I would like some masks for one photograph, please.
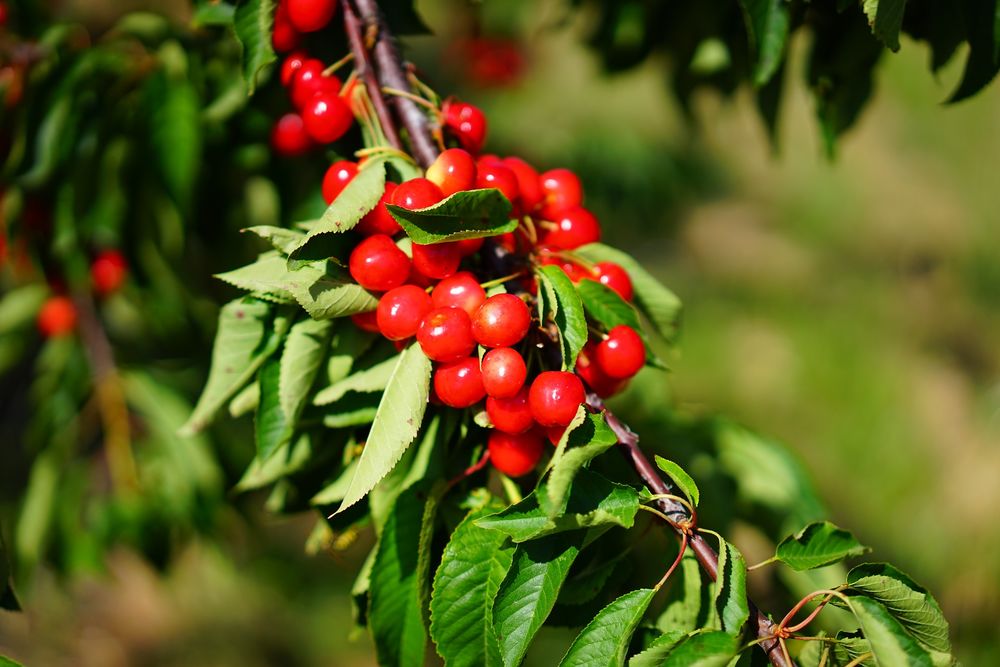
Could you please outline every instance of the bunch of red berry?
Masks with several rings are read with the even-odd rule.
[[[38,313],[36,323],[40,333],[47,338],[67,336],[76,329],[78,314],[76,306],[70,298],[63,294],[56,294],[46,299]],[[94,258],[90,267],[91,285],[94,293],[100,297],[108,296],[117,291],[122,287],[128,275],[128,266],[125,258],[118,250],[110,249],[99,252]]]

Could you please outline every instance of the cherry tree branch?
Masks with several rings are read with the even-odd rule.
[[[365,46],[361,22],[349,0],[341,0],[345,30],[355,62],[355,70],[364,83],[385,137],[393,147],[402,150],[403,146],[384,97],[375,71],[370,60],[368,50]]]

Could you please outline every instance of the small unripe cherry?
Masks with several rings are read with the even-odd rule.
[[[536,421],[544,427],[565,426],[572,421],[579,407],[585,401],[585,391],[581,380],[573,373],[562,371],[545,371],[537,376],[530,387],[529,402],[532,414]]]
[[[467,313],[459,308],[446,307],[433,309],[426,314],[416,332],[417,340],[426,356],[435,361],[444,362],[451,362],[468,356],[476,346],[472,336],[470,319]],[[479,374],[479,369],[477,364],[477,374]]]
[[[296,73],[308,59],[308,55],[302,51],[297,51],[288,55],[283,61],[280,74],[281,83],[286,87],[290,86]]]
[[[624,389],[629,381],[613,378],[605,374],[596,361],[596,344],[592,341],[588,341],[578,356],[575,371],[578,376],[585,382],[588,388],[602,398],[608,398],[618,393]]]
[[[479,167],[476,182],[476,188],[497,188],[507,198],[516,209],[519,205],[519,190],[518,181],[513,171],[498,161],[493,163],[483,164]]]
[[[485,394],[482,382],[478,359],[474,357],[466,357],[455,361],[443,364],[437,368],[434,374],[433,385],[434,391],[438,399],[444,404],[454,408],[465,408],[475,404],[484,398]]]
[[[91,281],[95,291],[98,295],[106,295],[118,290],[125,281],[128,271],[127,262],[124,256],[117,250],[105,250],[98,254],[93,261],[90,268]]]
[[[454,241],[435,244],[412,244],[412,260],[414,268],[422,274],[433,279],[442,279],[453,275],[457,270],[462,257],[460,248]]]
[[[552,211],[558,211],[566,208],[580,206],[583,200],[583,189],[580,181],[574,172],[564,168],[557,168],[542,173],[540,177],[540,186],[544,196],[544,206]]]
[[[294,157],[302,155],[312,149],[314,145],[313,141],[306,131],[302,117],[296,113],[288,113],[281,116],[276,122],[272,129],[270,140],[272,150],[277,154],[283,157]]]
[[[294,106],[300,110],[306,107],[315,95],[322,93],[338,95],[341,85],[340,79],[334,75],[325,76],[323,73],[325,69],[323,62],[314,58],[308,58],[297,69],[292,77],[289,93]]]
[[[594,275],[599,282],[614,291],[626,301],[631,301],[634,295],[633,284],[627,272],[620,265],[610,262],[598,262],[594,268]]]
[[[381,333],[377,321],[377,311],[369,311],[367,312],[357,313],[351,316],[352,322],[360,329],[367,332],[376,333]]]
[[[344,160],[335,161],[327,170],[322,181],[322,192],[324,199],[328,204],[332,203],[359,171],[357,163]]]
[[[595,216],[584,208],[578,206],[561,210],[554,222],[555,228],[548,230],[542,239],[542,243],[561,249],[571,250],[587,244],[599,241],[601,236],[600,226]]]
[[[497,398],[509,398],[516,395],[523,388],[527,375],[527,369],[525,361],[519,352],[511,348],[504,347],[491,349],[483,356],[481,364],[484,386],[489,396]]]
[[[530,409],[528,388],[524,387],[511,397],[499,398],[487,395],[486,404],[486,410],[491,422],[496,429],[507,433],[523,433],[535,426],[535,420]]]
[[[497,294],[485,300],[476,312],[472,322],[472,331],[476,341],[485,347],[510,347],[524,338],[530,328],[531,316],[527,305],[518,297],[512,294]]]
[[[397,206],[410,210],[422,209],[434,205],[444,198],[442,191],[436,184],[425,178],[414,178],[399,185],[394,191],[391,203]]]
[[[486,293],[472,273],[467,271],[462,271],[441,280],[434,288],[431,294],[432,303],[435,308],[454,307],[464,310],[470,317],[474,316],[479,307],[486,299]]]
[[[511,477],[520,477],[533,470],[540,460],[544,448],[541,436],[535,431],[531,431],[521,434],[510,434],[495,430],[490,435],[488,441],[488,450],[492,465],[501,472]]]
[[[466,151],[460,148],[451,148],[442,152],[435,160],[426,171],[426,178],[437,185],[445,197],[449,196],[457,192],[472,189],[476,182],[477,170],[474,158]]]
[[[298,48],[301,38],[299,33],[292,24],[288,16],[287,6],[284,2],[280,2],[275,13],[272,34],[272,45],[275,50],[280,53],[288,52]]]
[[[322,29],[329,23],[335,14],[337,7],[337,0],[285,0],[289,21],[299,32],[306,33],[314,32]]]
[[[377,309],[377,324],[380,331],[385,337],[391,340],[402,340],[415,335],[423,318],[432,308],[430,296],[422,289],[414,285],[403,285],[387,292],[380,298]]]
[[[602,372],[609,377],[617,379],[628,379],[635,375],[645,363],[645,347],[641,337],[634,329],[626,325],[617,325],[609,331],[606,338],[597,345],[595,354],[597,363]]]
[[[392,236],[402,229],[386,207],[386,203],[390,203],[394,191],[398,185],[388,181],[385,185],[385,190],[377,205],[363,217],[355,227],[354,230],[364,235],[383,234]]]
[[[51,296],[44,302],[37,316],[37,326],[42,335],[48,338],[65,336],[73,332],[77,323],[77,311],[75,306],[69,298],[64,296]]]
[[[442,107],[442,122],[458,139],[464,148],[474,154],[479,153],[484,145],[487,131],[487,121],[484,113],[475,106],[455,100],[447,100]]]
[[[345,102],[335,93],[327,92],[315,94],[305,106],[302,113],[306,130],[312,139],[320,143],[331,143],[342,137],[350,128],[354,119],[352,112]]]
[[[503,164],[515,174],[518,185],[521,207],[527,214],[536,210],[544,200],[545,193],[542,189],[538,172],[527,162],[517,157],[508,157],[503,159]]]
[[[358,284],[367,289],[378,291],[387,291],[405,283],[410,272],[411,262],[404,252],[398,248],[389,236],[382,234],[377,234],[368,237],[361,241],[352,252],[349,259],[349,270],[351,275]]]

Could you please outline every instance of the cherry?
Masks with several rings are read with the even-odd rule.
[[[516,252],[517,244],[517,238],[513,232],[507,232],[494,237],[497,244],[512,253]]]
[[[306,33],[318,31],[326,26],[334,16],[337,8],[337,0],[286,0],[287,14],[291,23],[299,32]]]
[[[472,273],[463,271],[442,279],[434,288],[431,294],[432,303],[435,308],[454,307],[464,310],[471,318],[486,299],[486,293]]]
[[[482,236],[478,238],[464,239],[456,241],[460,250],[460,254],[464,257],[471,255],[479,251],[485,240]]]
[[[299,45],[301,36],[290,21],[286,2],[280,2],[276,10],[274,18],[272,37],[272,45],[275,50],[280,53],[284,53],[296,49]]]
[[[394,192],[391,203],[409,210],[423,209],[436,204],[444,198],[442,191],[435,183],[425,178],[415,178],[400,184]]]
[[[349,161],[341,160],[332,164],[325,173],[322,183],[322,193],[327,204],[331,204],[358,172],[358,164]]]
[[[511,477],[519,477],[531,471],[539,463],[543,450],[543,443],[540,435],[534,431],[521,434],[511,434],[493,430],[488,439],[488,450],[492,464],[497,470]]]
[[[626,301],[631,301],[634,295],[633,284],[627,272],[620,265],[610,262],[598,262],[594,268],[594,275],[600,283],[613,290]]]
[[[325,67],[322,61],[312,58],[304,61],[293,74],[289,91],[293,105],[300,110],[307,106],[315,95],[319,93],[327,93],[336,95],[340,90],[341,84],[340,79],[333,75],[327,76],[323,74]]]
[[[571,207],[581,206],[583,199],[583,192],[581,183],[576,174],[566,168],[559,168],[544,172],[540,177],[540,185],[544,195],[544,203],[547,209],[554,212]]]
[[[6,25],[9,19],[9,9],[7,3],[0,1],[0,28]]]
[[[532,414],[537,422],[545,427],[566,426],[572,421],[580,405],[585,399],[585,391],[581,380],[573,373],[562,371],[545,371],[537,376],[530,387],[529,402]]]
[[[523,388],[512,396],[507,398],[500,398],[489,396],[487,391],[486,410],[491,422],[496,429],[508,433],[517,434],[526,432],[536,424],[532,415],[529,403],[529,392],[527,388]]]
[[[107,250],[98,254],[90,266],[91,281],[95,290],[100,295],[106,295],[118,290],[125,281],[128,271],[126,259],[118,250]]]
[[[411,273],[407,283],[416,285],[426,290],[428,288],[432,287],[438,280],[422,274],[415,266],[411,269]]]
[[[562,437],[565,433],[567,428],[566,426],[556,426],[554,427],[549,427],[545,429],[546,435],[548,439],[553,446],[557,446]]]
[[[528,331],[531,321],[530,311],[524,301],[512,294],[497,294],[485,300],[476,312],[472,322],[472,331],[476,341],[487,348],[510,347],[522,340]]]
[[[306,131],[302,117],[296,113],[287,113],[280,117],[272,128],[270,141],[272,149],[277,154],[284,157],[292,157],[299,156],[309,151],[314,145],[312,140]]]
[[[71,300],[64,296],[51,296],[44,302],[37,316],[37,325],[40,332],[47,338],[66,336],[76,328],[77,318],[77,309]]]
[[[517,180],[521,203],[523,210],[529,213],[537,209],[544,199],[545,195],[541,185],[538,172],[527,162],[517,157],[508,157],[503,160],[504,165],[513,172]]]
[[[551,229],[543,236],[542,243],[566,250],[571,250],[586,244],[599,241],[601,236],[599,223],[592,213],[580,206],[563,209],[554,221],[556,225],[555,229]]]
[[[588,277],[592,277],[584,267],[572,261],[563,258],[557,254],[547,254],[542,254],[540,262],[543,265],[551,265],[560,266],[574,284],[582,279]],[[543,251],[548,250],[552,249],[543,249]]]
[[[588,342],[578,356],[576,367],[576,372],[591,390],[602,398],[607,398],[620,392],[627,385],[627,381],[613,378],[604,373],[596,361],[596,343]]]
[[[330,143],[342,137],[350,128],[354,119],[352,112],[345,102],[336,93],[324,92],[315,94],[303,110],[302,115],[306,130],[313,139],[320,143]]]
[[[283,62],[281,69],[280,76],[281,84],[287,87],[290,86],[296,73],[308,59],[308,55],[304,52],[300,51],[296,51],[288,55]]]
[[[377,205],[363,217],[354,229],[363,235],[384,234],[392,236],[402,229],[385,206],[390,202],[394,191],[398,186],[394,183],[388,181],[385,185],[385,190]]]
[[[442,152],[428,168],[426,172],[426,178],[437,185],[445,197],[449,196],[457,192],[472,189],[476,181],[477,170],[475,160],[468,152],[460,148],[451,148]]]
[[[476,188],[497,188],[516,208],[519,202],[519,189],[517,177],[512,170],[505,166],[502,162],[497,161],[491,163],[481,164],[479,168],[476,183]]]
[[[387,292],[380,298],[377,309],[377,322],[378,328],[385,337],[391,340],[402,340],[415,335],[420,324],[426,314],[432,309],[431,298],[423,289],[414,285],[403,285]]]
[[[484,145],[487,129],[487,123],[485,115],[481,110],[472,105],[454,100],[447,100],[442,107],[442,117],[443,125],[449,129],[458,139],[464,148],[472,153],[479,153]]]
[[[411,263],[406,254],[395,245],[389,235],[377,234],[368,237],[359,243],[349,257],[349,270],[352,277],[364,288],[377,291],[388,291],[403,284],[409,275]]]
[[[478,360],[474,357],[467,357],[441,365],[435,372],[433,383],[434,390],[439,400],[446,405],[456,408],[466,408],[482,400],[485,395]]]
[[[472,336],[470,319],[467,313],[459,308],[446,307],[431,310],[424,318],[416,332],[417,340],[425,354],[434,361],[445,362],[455,361],[469,355],[476,346]],[[481,376],[477,362],[476,372],[481,386]]]
[[[351,316],[352,322],[361,330],[373,333],[381,333],[377,321],[377,311],[369,311],[367,312],[357,313]]]
[[[433,279],[447,278],[457,271],[461,258],[461,249],[455,242],[446,242],[435,244],[412,244],[412,259],[414,268],[422,274]]]
[[[626,325],[617,325],[610,330],[606,338],[597,345],[595,359],[597,364],[602,372],[609,377],[617,379],[627,379],[635,375],[645,363],[646,357],[644,344],[638,333],[632,328]]]
[[[481,363],[484,385],[488,395],[495,398],[506,399],[516,395],[523,388],[527,375],[527,368],[524,360],[520,353],[511,348],[496,348],[488,351],[483,357]]]

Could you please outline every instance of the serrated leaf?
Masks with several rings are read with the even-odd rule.
[[[900,47],[899,36],[907,0],[863,0],[862,5],[873,34],[878,38],[889,48],[893,51],[898,51]]]
[[[738,637],[741,633],[749,615],[746,579],[747,575],[747,567],[744,557],[735,547],[723,540],[719,547],[718,574],[714,587],[714,606],[719,622],[719,627],[722,631]]]
[[[276,6],[275,0],[245,0],[236,6],[234,17],[234,26],[236,35],[242,47],[243,73],[248,95],[252,95],[256,89],[261,71],[277,59],[272,44],[273,19]]]
[[[286,255],[296,246],[301,242],[305,235],[301,232],[285,228],[268,225],[258,225],[241,229],[242,232],[249,232],[270,243],[273,248],[279,252]]]
[[[410,210],[394,205],[386,205],[389,211],[412,241],[423,245],[493,236],[516,229],[518,222],[511,219],[511,204],[501,192],[494,188],[456,192],[440,202],[424,209]]]
[[[677,632],[686,633],[712,624],[715,617],[715,612],[712,597],[712,586],[704,583],[699,563],[689,549],[682,558],[680,566],[672,576],[668,593],[669,602],[657,620],[656,627],[665,632]]]
[[[306,319],[292,326],[286,338],[280,364],[279,385],[279,400],[281,408],[289,424],[294,427],[303,409],[308,401],[309,394],[319,370],[325,358],[333,327],[332,320],[318,320]]]
[[[585,416],[579,427],[565,433],[558,444],[550,465],[550,470],[545,486],[548,501],[546,508],[551,519],[565,507],[568,494],[573,480],[581,469],[598,456],[617,444],[617,438],[605,422],[603,415],[586,413],[585,408],[580,408]]]
[[[341,512],[361,499],[393,468],[419,431],[427,405],[431,370],[431,362],[423,353],[418,345],[411,345],[401,354],[383,395],[349,490],[337,513]]]
[[[654,640],[646,649],[632,657],[628,663],[628,667],[659,667],[663,661],[676,644],[685,637],[685,633],[681,632],[666,632]]]
[[[560,667],[584,667],[599,666],[616,667],[623,665],[632,635],[641,620],[657,589],[639,589],[623,595],[601,610],[597,615],[578,635],[560,663]]]
[[[373,394],[352,394],[347,395],[338,401],[325,407],[326,411],[323,417],[323,425],[331,429],[338,429],[373,423],[378,412],[380,397]]]
[[[584,537],[583,532],[577,532],[570,536],[551,536],[518,545],[514,554],[512,564],[499,588],[492,610],[493,623],[500,643],[500,652],[505,667],[514,667],[520,664],[533,638],[551,611],[557,599],[559,590],[580,550]]]
[[[398,355],[352,374],[318,392],[313,400],[313,404],[320,406],[328,405],[338,400],[349,392],[369,393],[384,390],[398,361]]]
[[[869,549],[860,544],[851,533],[838,527],[826,520],[809,524],[795,534],[784,539],[777,545],[775,558],[798,571],[808,570],[833,564],[846,558],[863,554]]]
[[[677,464],[656,454],[655,461],[658,467],[671,478],[675,485],[690,501],[696,508],[700,499],[700,492],[695,482],[686,471]]]
[[[594,280],[584,279],[577,282],[577,290],[587,313],[599,324],[607,330],[619,325],[626,325],[637,331],[641,331],[641,326],[638,315],[633,306],[624,300],[618,293]]]
[[[544,326],[546,319],[551,317],[558,330],[562,355],[562,370],[567,371],[575,367],[578,354],[588,340],[588,329],[582,301],[572,282],[561,267],[553,265],[538,266],[535,272],[540,284],[539,296],[544,289],[549,298],[544,299],[545,304],[541,318]],[[539,298],[540,305],[544,300]]]
[[[755,86],[761,86],[769,82],[779,68],[784,57],[789,34],[790,20],[790,10],[787,0],[739,0],[744,17],[751,49],[754,55],[752,78]]]
[[[659,334],[669,342],[673,341],[679,327],[681,311],[681,302],[675,295],[648,272],[633,258],[626,253],[602,244],[594,243],[581,247],[574,252],[593,262],[609,261],[618,264],[627,272],[633,283],[635,304],[646,316]]]
[[[934,667],[930,656],[913,637],[908,634],[900,623],[882,604],[871,598],[863,596],[850,596],[848,600],[849,606],[860,624],[862,632],[869,643],[877,665],[906,665],[914,667]]]
[[[700,630],[689,634],[674,645],[660,664],[661,667],[725,667],[736,654],[738,647],[738,638],[725,632],[705,630]]]
[[[267,360],[261,368],[258,377],[261,394],[255,417],[255,437],[257,458],[265,461],[284,444],[288,442],[290,435],[288,429],[290,424],[281,406],[279,395],[280,360],[276,358]]]
[[[495,500],[469,513],[454,531],[446,547],[434,579],[430,608],[431,613],[430,632],[440,655],[450,667],[502,667],[497,638],[492,625],[492,604],[502,581],[512,563],[514,548],[503,534],[480,527],[475,523],[478,518],[499,510],[502,506]]]

